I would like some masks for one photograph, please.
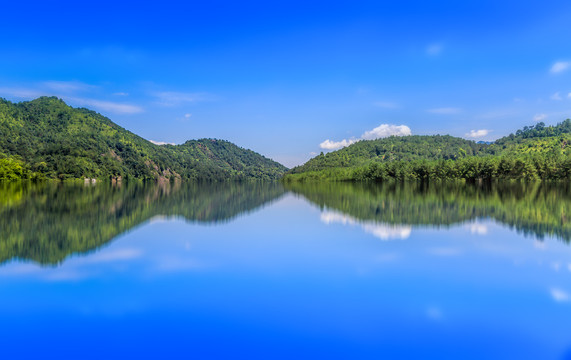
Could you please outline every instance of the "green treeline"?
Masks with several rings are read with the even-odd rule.
[[[372,221],[383,224],[446,227],[481,218],[491,218],[522,233],[540,238],[547,236],[554,236],[568,243],[571,239],[571,186],[564,184],[556,184],[537,182],[525,183],[468,184],[457,182],[450,182],[445,184],[407,183],[392,182],[383,184],[334,182],[313,182],[305,183],[293,182],[286,185],[286,189],[302,196],[322,209],[329,209],[339,211],[360,221]]]
[[[70,179],[97,178],[101,180],[114,179],[197,180],[277,179],[287,170],[284,166],[250,150],[241,148],[227,141],[212,139],[191,140],[181,145],[156,145],[124,129],[105,117],[93,111],[73,108],[54,97],[42,97],[29,102],[13,103],[0,98],[0,180],[27,179],[40,179],[44,178],[65,180]]]
[[[338,211],[360,221],[371,221],[384,224],[446,227],[481,218],[491,218],[516,230],[537,237],[554,236],[567,242],[571,241],[571,186],[539,182],[524,183],[470,184],[455,182],[440,184],[387,182],[382,184],[334,182],[285,183],[285,188],[280,182],[241,182],[154,184],[149,183],[114,186],[107,185],[85,186],[47,182],[37,184],[18,182],[6,184],[0,189],[0,263],[14,259],[30,260],[43,264],[57,264],[72,254],[85,254],[96,250],[126,232],[157,217],[175,217],[198,223],[215,223],[229,221],[240,215],[257,209],[280,198],[288,191],[302,196],[322,209]]]
[[[560,124],[547,127],[542,123],[518,131],[491,144],[479,143],[449,136],[417,136],[395,137],[366,141],[361,141],[340,150],[326,154],[321,154],[287,173],[285,177],[285,181],[329,180],[338,181],[375,181],[406,180],[437,181],[462,179],[468,181],[515,180],[571,180],[571,120],[566,120]]]
[[[38,184],[17,182],[5,184],[0,189],[0,263],[16,258],[35,261],[44,264],[55,264],[62,261],[71,254],[90,252],[106,244],[121,234],[157,216],[176,217],[198,223],[213,223],[229,221],[243,213],[252,211],[284,195],[283,186],[277,182],[195,182],[168,184],[137,183],[120,186],[97,185],[91,186],[45,182]]]

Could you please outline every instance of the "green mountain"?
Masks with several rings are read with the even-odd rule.
[[[338,167],[353,167],[366,165],[372,162],[383,162],[424,160],[455,160],[480,153],[487,145],[447,135],[421,136],[416,135],[399,137],[395,136],[373,140],[363,140],[342,149],[315,157],[299,167],[294,168],[289,172],[294,174],[310,171],[316,171]]]
[[[13,103],[0,98],[0,179],[38,178],[69,179],[93,178],[102,179],[127,178],[165,180],[172,179],[215,180],[240,179],[277,179],[287,170],[284,166],[250,150],[241,148],[227,141],[212,139],[191,140],[181,145],[156,145],[115,124],[109,119],[91,110],[71,107],[56,97],[42,97],[29,102]]]
[[[396,180],[442,180],[461,179],[469,181],[476,181],[497,179],[554,180],[571,179],[571,120],[567,120],[557,125],[547,127],[542,123],[519,130],[515,133],[491,143],[476,142],[450,136],[414,136],[394,137],[358,142],[347,147],[327,154],[321,154],[301,166],[292,169],[285,176],[285,181],[326,180],[358,180],[373,181]]]

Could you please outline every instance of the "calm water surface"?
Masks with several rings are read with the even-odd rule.
[[[408,186],[238,184],[214,185],[191,184],[174,186],[5,186],[0,189],[0,344],[2,358],[62,358],[85,359],[133,358],[358,359],[402,358],[499,359],[571,359],[571,191],[563,185],[445,186]]]

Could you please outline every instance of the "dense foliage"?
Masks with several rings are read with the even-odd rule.
[[[463,139],[450,136],[434,135],[436,136],[417,136],[391,137],[373,140],[364,140],[334,152],[319,155],[300,166],[292,169],[290,173],[300,173],[310,171],[316,171],[338,167],[354,167],[372,163],[421,160],[455,160],[478,154],[486,145]]]
[[[74,184],[16,182],[0,186],[0,263],[16,258],[36,261],[43,264],[58,263],[71,254],[92,251],[108,243],[120,234],[157,216],[177,217],[193,222],[208,223],[227,222],[243,213],[252,211],[282,196],[285,191],[279,182],[250,181],[246,182],[198,182],[155,184],[135,184],[116,186],[102,184],[94,186],[81,186]]]
[[[156,145],[124,129],[98,113],[85,109],[72,108],[56,97],[42,97],[29,102],[13,103],[0,98],[0,179],[34,178],[75,179],[87,178],[106,179],[116,178],[221,180],[232,179],[276,179],[286,171],[285,167],[250,150],[241,148],[227,141],[212,139],[193,140],[181,145]]]
[[[571,120],[567,120],[557,125],[547,127],[542,123],[518,131],[491,144],[479,143],[449,136],[417,136],[397,137],[368,141],[362,141],[340,150],[325,155],[321,154],[299,167],[292,169],[285,177],[285,181],[328,180],[381,181],[392,180],[450,180],[461,179],[469,181],[514,180],[571,180]]]
[[[482,218],[490,218],[507,225],[525,234],[540,238],[547,236],[554,236],[568,243],[571,241],[571,223],[568,218],[571,211],[571,188],[565,184],[555,184],[536,182],[530,183],[464,184],[457,182],[433,185],[418,182],[406,183],[393,182],[382,184],[360,183],[324,182],[301,183],[296,182],[285,185],[287,189],[301,195],[324,210],[331,210],[340,212],[351,219],[353,223],[422,226],[441,226],[445,227]]]

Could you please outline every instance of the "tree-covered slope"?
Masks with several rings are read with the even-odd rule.
[[[352,167],[365,165],[374,162],[408,161],[424,159],[429,160],[445,160],[450,159],[455,160],[480,153],[487,145],[447,135],[435,135],[433,136],[395,136],[373,140],[363,140],[342,149],[329,153],[320,155],[311,159],[307,163],[292,169],[290,173],[298,173],[328,169],[339,167]]]
[[[571,119],[554,126],[546,126],[542,123],[527,127],[492,143],[479,143],[449,136],[406,136],[359,142],[340,150],[313,158],[303,165],[292,169],[285,177],[287,181],[322,180],[364,180],[368,181],[401,180],[441,180],[462,179],[470,181],[500,179],[519,179],[532,180],[536,179],[555,180],[571,179]]]
[[[54,97],[42,97],[29,102],[13,103],[0,98],[0,179],[26,178],[32,176],[63,179],[74,178],[89,178],[108,179],[112,178],[163,179],[175,178],[215,180],[238,179],[277,179],[286,171],[285,167],[252,151],[241,148],[227,141],[208,139],[189,141],[182,145],[170,146],[156,145],[119,126],[100,114],[83,108],[73,108]]]

